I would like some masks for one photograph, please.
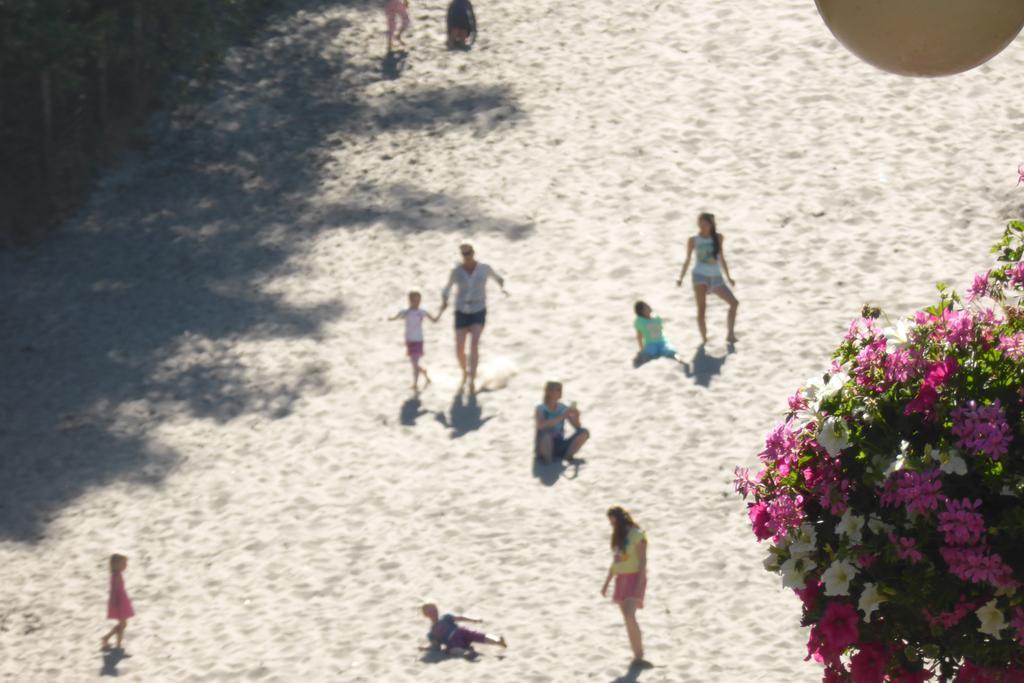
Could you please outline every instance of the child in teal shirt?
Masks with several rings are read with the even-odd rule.
[[[662,357],[672,358],[678,362],[683,362],[679,357],[676,350],[663,336],[663,322],[661,316],[652,316],[652,308],[643,301],[636,301],[634,308],[637,317],[634,323],[641,356],[645,356],[652,359]]]

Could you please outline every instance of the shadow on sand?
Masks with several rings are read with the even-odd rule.
[[[100,676],[106,676],[116,677],[121,674],[117,669],[117,665],[123,660],[132,657],[126,653],[122,648],[115,648],[103,653],[103,662],[101,670],[99,673]]]
[[[385,80],[397,80],[405,69],[408,56],[408,52],[403,50],[389,52],[382,60],[382,78]]]
[[[560,478],[575,479],[579,476],[580,467],[587,463],[585,458],[575,457],[571,463],[561,459],[556,459],[551,464],[544,463],[540,457],[534,457],[533,462],[532,474],[546,486],[553,486]]]
[[[632,662],[624,675],[614,678],[611,683],[637,683],[642,672],[655,668],[648,663],[642,663]]]
[[[735,346],[730,343],[725,356],[714,356],[707,353],[705,345],[701,344],[697,348],[688,370],[687,375],[693,378],[698,386],[709,387],[713,377],[721,374],[721,369],[729,355],[735,352]]]
[[[422,408],[422,404],[417,394],[407,399],[401,406],[399,421],[401,425],[414,427],[418,418],[429,413],[429,411]]]
[[[183,458],[153,435],[165,421],[199,419],[221,424],[237,420],[270,421],[286,417],[307,397],[330,392],[329,367],[296,353],[271,370],[238,349],[241,344],[284,339],[322,340],[325,326],[345,316],[346,306],[338,296],[299,305],[279,292],[274,279],[300,277],[310,250],[324,232],[380,229],[412,234],[422,231],[496,231],[509,240],[530,235],[533,224],[482,214],[475,200],[405,184],[356,183],[345,169],[353,164],[344,148],[392,132],[470,127],[480,136],[523,119],[512,89],[503,86],[409,87],[379,97],[368,92],[380,75],[349,66],[351,54],[365,47],[337,37],[350,23],[340,15],[321,20],[316,11],[328,2],[297,2],[226,64],[202,102],[152,119],[150,148],[104,176],[85,210],[61,232],[42,244],[0,254],[0,514],[0,541],[39,542],[49,522],[85,491],[120,481],[157,487]],[[452,404],[453,438],[485,423],[473,401]],[[333,202],[323,185],[340,182],[344,188]],[[360,1],[346,3],[368,11],[377,5]]]
[[[490,415],[484,418],[482,414],[483,410],[477,399],[477,394],[464,392],[460,390],[453,399],[447,415],[442,411],[435,414],[437,420],[447,429],[451,430],[451,439],[459,438],[471,432],[478,430],[496,415]]]

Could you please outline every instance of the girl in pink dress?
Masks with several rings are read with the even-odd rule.
[[[410,21],[408,13],[408,0],[385,0],[384,9],[387,22],[387,48],[389,55],[393,50],[393,44],[403,45],[402,38],[402,34],[409,27]],[[398,26],[400,20],[401,26]]]
[[[646,668],[652,666],[644,657],[641,629],[636,619],[636,610],[643,608],[647,577],[647,536],[626,510],[616,505],[607,511],[608,520],[613,530],[611,544],[613,559],[601,591],[602,596],[606,596],[610,584],[614,578],[613,602],[619,605],[623,615],[629,640],[634,657],[631,667]]]
[[[119,650],[122,646],[123,636],[128,619],[134,616],[133,607],[124,585],[123,574],[127,567],[127,557],[119,554],[113,554],[110,558],[110,566],[111,576],[107,615],[107,619],[116,619],[117,623],[102,639],[102,650],[110,650],[109,640],[112,636],[116,636],[116,646]]]

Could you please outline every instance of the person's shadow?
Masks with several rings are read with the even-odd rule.
[[[632,662],[624,675],[615,678],[611,683],[636,683],[638,680],[641,673],[654,667],[651,664]]]
[[[486,422],[493,419],[494,415],[482,418],[482,407],[478,404],[476,394],[470,393],[467,400],[464,392],[460,390],[454,398],[447,416],[442,412],[436,413],[436,419],[447,428],[452,430],[451,437],[453,439],[461,437],[470,432],[480,429]]]
[[[401,406],[399,419],[401,425],[410,426],[415,426],[417,418],[430,412],[422,408],[422,404],[419,398],[418,393],[405,401]]]
[[[131,656],[126,654],[123,648],[114,648],[103,653],[103,665],[99,675],[102,676],[110,676],[115,677],[120,676],[116,666],[123,660]]]
[[[382,78],[386,80],[397,80],[405,69],[408,52],[403,50],[389,52],[382,60]]]
[[[550,464],[545,462],[539,457],[535,456],[533,460],[533,476],[538,479],[546,486],[553,486],[560,478],[575,479],[579,476],[579,470],[582,465],[586,464],[586,459],[577,457],[570,462],[568,462],[563,459],[555,459]]]
[[[712,356],[707,353],[705,345],[702,344],[697,347],[687,375],[693,377],[697,385],[709,388],[712,377],[721,374],[721,369],[725,362],[728,355],[735,352],[735,347],[729,344],[726,356]]]

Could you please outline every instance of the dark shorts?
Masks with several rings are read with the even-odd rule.
[[[573,433],[568,439],[559,435],[553,435],[552,454],[552,459],[563,459],[568,451],[573,442],[583,435],[589,435],[589,431],[585,428],[580,428]],[[542,432],[537,432],[535,439],[535,456],[540,458],[540,444]]]
[[[475,325],[484,326],[486,321],[486,309],[473,313],[466,313],[455,311],[455,321],[454,325],[456,330],[468,328]]]

